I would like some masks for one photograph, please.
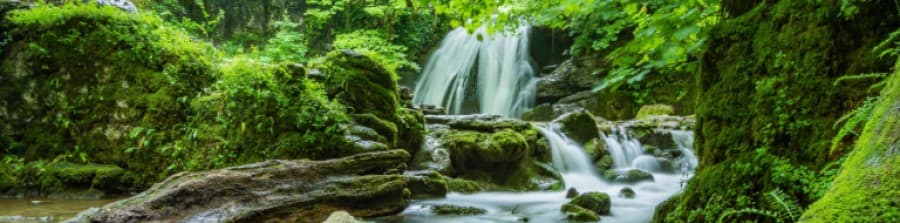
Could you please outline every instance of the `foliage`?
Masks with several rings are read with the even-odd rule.
[[[833,152],[841,146],[841,142],[849,135],[859,135],[859,131],[864,123],[870,118],[877,101],[877,97],[869,97],[860,107],[844,115],[835,122],[833,128],[838,128],[839,124],[843,123],[837,133],[832,140],[831,152]]]
[[[391,71],[395,71],[404,69],[418,71],[420,67],[415,63],[407,58],[406,51],[406,47],[393,44],[389,42],[385,33],[377,30],[358,30],[353,32],[338,35],[332,44],[335,49],[350,49],[367,55],[377,60],[383,64]]]
[[[274,37],[270,38],[267,44],[263,50],[264,57],[267,61],[276,62],[289,61],[299,63],[305,63],[307,60],[307,41],[304,35],[298,31],[299,24],[291,21],[289,17],[284,16],[283,20],[275,23],[278,30]]]

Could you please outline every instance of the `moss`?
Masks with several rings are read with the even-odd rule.
[[[655,104],[653,105],[646,105],[641,107],[636,116],[635,119],[641,119],[652,116],[670,115],[674,115],[674,110],[672,106],[668,105],[660,104]]]
[[[600,131],[594,119],[594,116],[589,112],[585,110],[580,110],[580,111],[569,113],[557,119],[556,122],[560,123],[560,129],[568,136],[580,144],[585,143],[600,136]]]
[[[437,205],[431,206],[431,211],[438,215],[481,215],[486,213],[486,210],[479,208],[474,207],[462,206],[442,204],[443,205]]]
[[[900,179],[896,179],[900,174],[900,126],[900,80],[900,72],[894,72],[888,80],[879,102],[856,144],[853,151],[848,159],[843,165],[840,173],[835,179],[830,188],[823,197],[811,205],[799,222],[900,222]]]
[[[566,213],[566,218],[570,220],[577,221],[599,221],[601,216],[585,208],[576,205],[570,204],[564,204],[561,208],[562,212]]]
[[[45,165],[38,163],[33,163],[29,165],[31,170],[24,173],[23,177],[35,179],[37,186],[42,194],[46,195],[61,192],[69,188],[86,189],[96,189],[111,192],[117,192],[121,193],[120,189],[134,186],[134,176],[118,166],[110,165],[86,164],[86,165],[63,162]]]
[[[581,194],[577,196],[568,203],[567,204],[578,206],[588,210],[597,214],[603,215],[610,214],[610,207],[611,203],[609,195],[605,193],[599,192],[587,192]]]
[[[449,192],[450,191],[462,193],[472,193],[484,191],[489,191],[487,190],[493,191],[500,190],[501,187],[487,183],[485,183],[469,180],[457,178],[450,178],[447,180]]]
[[[697,75],[696,140],[694,145],[701,165],[681,196],[658,212],[654,222],[713,222],[726,209],[759,208],[766,203],[759,191],[770,191],[777,188],[800,200],[801,205],[807,205],[818,198],[818,193],[810,188],[820,187],[818,181],[809,179],[827,164],[839,158],[841,154],[830,154],[828,144],[836,132],[832,127],[836,118],[859,105],[867,96],[866,88],[874,82],[861,82],[833,87],[834,80],[846,74],[872,73],[887,70],[889,65],[879,61],[871,51],[873,46],[887,36],[888,32],[900,26],[896,19],[885,21],[890,13],[880,9],[891,6],[891,2],[877,2],[860,7],[862,16],[851,18],[839,17],[840,4],[833,2],[791,1],[779,1],[771,4],[762,3],[756,8],[736,17],[723,20],[713,28],[701,57],[701,70]],[[767,221],[766,217],[744,216],[745,220]]]

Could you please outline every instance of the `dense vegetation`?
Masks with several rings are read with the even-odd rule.
[[[812,1],[694,0],[504,0],[500,1],[354,0],[309,0],[302,7],[282,0],[259,5],[251,1],[133,1],[141,10],[133,14],[113,7],[69,2],[37,1],[29,9],[10,10],[0,22],[0,181],[0,192],[17,192],[34,182],[44,193],[75,187],[140,189],[180,171],[213,169],[272,159],[327,159],[376,150],[404,149],[413,154],[425,143],[424,115],[404,96],[398,83],[412,83],[423,59],[447,30],[460,25],[472,30],[485,25],[490,33],[509,32],[517,25],[527,24],[564,33],[570,42],[565,57],[577,58],[598,82],[590,83],[601,101],[625,98],[635,104],[674,103],[679,113],[697,115],[695,150],[701,165],[682,193],[658,206],[654,222],[900,222],[898,164],[900,75],[896,71],[900,41],[900,9],[895,1],[861,0]],[[453,189],[475,191],[494,186],[533,190],[528,178],[544,170],[539,161],[547,160],[546,145],[537,145],[539,134],[532,129],[517,126],[447,134],[463,150],[451,154],[479,164],[454,164],[460,170],[473,169],[450,182]],[[469,158],[481,148],[474,144],[488,144],[501,152]],[[636,110],[617,114],[594,114],[615,119],[635,117]],[[497,185],[469,183],[473,179],[483,179]],[[505,157],[513,149],[516,157]],[[242,22],[242,17],[259,18]]]

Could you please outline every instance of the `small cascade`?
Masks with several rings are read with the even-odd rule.
[[[534,104],[536,80],[534,80],[535,70],[532,65],[528,48],[529,26],[522,26],[514,32],[504,32],[491,36],[487,35],[486,28],[481,28],[471,35],[463,28],[458,28],[450,32],[444,39],[438,48],[429,59],[415,88],[414,102],[418,104],[431,104],[444,106],[450,114],[477,113],[495,114],[510,117],[516,117]],[[466,108],[471,104],[478,108]]]
[[[646,181],[635,183],[620,183],[607,181],[600,176],[590,158],[583,148],[565,135],[553,122],[538,129],[548,141],[551,148],[552,167],[561,173],[565,188],[574,188],[581,193],[595,191],[607,193],[611,199],[611,215],[601,216],[602,222],[613,223],[645,223],[650,221],[658,204],[681,191],[684,182],[691,176],[698,161],[691,150],[693,135],[692,131],[660,130],[656,134],[669,135],[677,148],[664,148],[668,151],[677,150],[682,155],[675,159],[676,170],[663,171],[661,158],[645,154],[642,144],[623,127],[619,127],[610,134],[602,136],[615,163],[615,170],[641,169],[653,175],[653,181]],[[482,192],[471,194],[450,193],[446,198],[416,201],[405,210],[401,222],[520,222],[525,216],[532,222],[557,222],[565,220],[565,214],[559,211],[561,206],[569,201],[564,191],[507,192]],[[469,216],[435,216],[429,209],[430,205],[446,204],[479,208],[485,210],[486,214]],[[627,187],[635,192],[635,198],[619,197],[620,191]],[[427,151],[434,151],[430,146]]]
[[[615,127],[611,134],[603,134],[602,137],[613,160],[614,168],[621,168],[632,167],[632,162],[642,154],[643,154],[643,148],[637,139],[628,135],[628,131],[622,126]]]

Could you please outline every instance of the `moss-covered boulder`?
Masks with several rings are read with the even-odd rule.
[[[352,114],[353,120],[359,124],[370,127],[388,139],[388,145],[392,148],[401,148],[413,153],[417,152],[424,141],[425,130],[424,123],[424,115],[422,111],[406,108],[401,105],[400,89],[397,83],[397,75],[369,56],[350,50],[340,50],[328,54],[325,58],[323,63],[314,65],[322,70],[325,75],[325,86],[329,97],[337,101],[344,106],[348,113]]]
[[[554,123],[558,123],[561,130],[569,137],[577,143],[583,144],[599,137],[600,137],[600,132],[593,115],[585,109],[579,109],[579,110],[566,114],[554,120]]]
[[[611,204],[610,198],[608,194],[600,192],[587,192],[577,196],[565,205],[572,205],[580,207],[588,210],[598,215],[606,215],[610,214],[610,210]]]
[[[433,151],[445,151],[449,153],[452,166],[450,176],[490,185],[495,185],[513,190],[534,190],[549,187],[559,180],[559,176],[549,165],[550,160],[549,145],[540,141],[547,141],[538,132],[536,128],[525,122],[491,115],[468,115],[464,116],[427,116],[431,126],[444,126],[434,128],[428,136],[435,140]],[[472,189],[485,188],[471,184],[460,184],[460,189],[468,191]],[[451,190],[455,190],[454,182],[451,182]]]
[[[624,183],[636,183],[646,181],[653,181],[654,179],[653,175],[644,171],[637,169],[631,169],[629,170],[608,170],[603,173],[603,177],[608,181]]]
[[[674,115],[674,110],[671,105],[659,104],[654,104],[652,105],[646,105],[641,107],[636,114],[635,119],[643,119],[652,116],[659,116]]]
[[[799,222],[896,222],[900,221],[900,179],[896,178],[900,175],[900,72],[894,72],[886,81],[886,85],[879,100],[854,147],[854,151],[847,159],[843,165],[840,172],[823,197],[811,205],[801,218]]]
[[[483,209],[475,207],[454,205],[446,204],[438,204],[436,205],[432,205],[430,209],[434,214],[439,215],[481,215],[487,213],[487,211]]]
[[[564,204],[560,211],[566,214],[566,218],[573,221],[593,222],[600,221],[600,216],[596,213],[583,207],[577,205],[571,204]]]

